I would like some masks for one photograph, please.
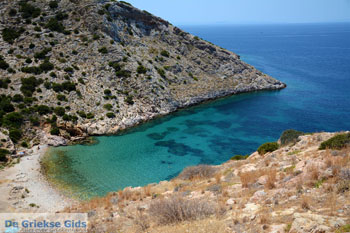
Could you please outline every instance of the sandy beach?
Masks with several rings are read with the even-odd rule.
[[[73,201],[66,198],[51,186],[40,171],[40,160],[47,150],[49,146],[43,145],[32,147],[33,152],[26,156],[21,158],[20,163],[16,164],[12,167],[4,168],[6,169],[0,171],[0,213],[13,212],[21,213],[19,212],[54,212],[62,210],[67,206],[72,204]]]

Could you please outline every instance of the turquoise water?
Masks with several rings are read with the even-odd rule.
[[[66,187],[76,196],[81,197],[101,195],[129,186],[140,186],[174,177],[186,166],[201,164],[220,164],[236,154],[247,154],[255,151],[261,143],[277,140],[282,131],[292,128],[308,132],[350,130],[350,24],[319,24],[315,25],[272,25],[260,26],[184,27],[184,29],[207,40],[240,54],[242,59],[268,74],[287,83],[289,88],[281,91],[261,92],[229,97],[177,112],[169,116],[150,122],[119,135],[106,137],[97,137],[98,143],[91,146],[82,145],[53,148],[47,160],[56,166],[48,170],[49,177]]]

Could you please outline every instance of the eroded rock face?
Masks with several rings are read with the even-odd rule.
[[[10,42],[0,36],[0,50],[4,60],[12,70],[0,69],[0,76],[11,80],[7,89],[2,88],[3,93],[7,95],[23,94],[21,79],[33,76],[44,82],[38,84],[33,93],[33,102],[27,106],[46,105],[53,109],[63,107],[66,115],[78,117],[73,122],[73,128],[64,126],[70,118],[57,113],[60,134],[69,140],[69,136],[110,134],[160,115],[168,114],[180,108],[196,104],[206,100],[239,93],[260,90],[274,90],[284,88],[285,84],[259,71],[240,60],[239,55],[221,48],[183,31],[160,18],[122,2],[112,2],[101,0],[88,0],[76,1],[64,0],[58,1],[58,8],[50,9],[46,1],[39,0],[28,3],[40,9],[43,16],[24,18],[19,10],[19,1],[1,1],[1,17],[0,30],[15,27],[18,31],[21,27],[25,30]],[[38,128],[42,128],[45,119],[52,118],[53,112],[40,114],[34,113],[32,117],[38,117],[41,122]],[[32,70],[27,68],[39,67],[43,63],[45,56],[53,66],[44,71]],[[68,83],[74,84],[75,88],[60,90],[56,84]],[[35,136],[35,128],[29,124],[25,125],[34,132],[24,131],[29,138]],[[50,28],[46,23],[56,18],[58,25]],[[10,16],[10,9],[17,9],[17,14]],[[29,122],[30,114],[24,119]],[[46,49],[47,53],[40,55]],[[65,28],[60,31],[60,26]]]

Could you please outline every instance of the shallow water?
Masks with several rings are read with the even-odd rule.
[[[308,132],[350,130],[350,65],[350,24],[318,24],[314,25],[273,25],[259,26],[185,27],[184,29],[207,40],[240,54],[242,59],[268,74],[289,84],[286,90],[265,92],[238,95],[196,106],[153,121],[116,136],[97,137],[98,144],[90,146],[79,145],[66,147],[52,148],[49,155],[45,160],[49,178],[65,188],[65,190],[77,197],[83,198],[101,195],[129,186],[140,186],[174,177],[185,167],[198,164],[220,164],[236,154],[248,154],[256,150],[259,145],[265,142],[277,140],[282,131],[292,128]]]

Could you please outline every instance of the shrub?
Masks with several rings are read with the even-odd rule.
[[[27,73],[38,75],[42,73],[42,70],[38,67],[33,66],[31,67],[23,67],[21,70],[22,72]]]
[[[276,142],[269,142],[267,143],[266,143],[262,145],[258,148],[258,151],[260,155],[263,155],[269,152],[272,152],[278,149],[279,147],[278,143]]]
[[[200,178],[200,179],[204,178],[208,178],[212,177],[217,170],[215,167],[207,165],[197,165],[199,166],[194,166],[185,168],[179,175],[178,178],[185,180],[190,180],[196,178]]]
[[[50,1],[49,6],[51,9],[54,9],[58,7],[58,2],[56,1]]]
[[[164,50],[162,50],[160,54],[165,57],[169,57],[170,55],[168,51]]]
[[[127,70],[120,70],[116,72],[116,76],[119,77],[125,77],[126,78],[131,76],[131,72]]]
[[[109,118],[115,118],[116,117],[114,113],[113,112],[109,112],[105,115]]]
[[[45,73],[54,69],[54,65],[53,64],[48,61],[50,60],[45,60],[44,62],[39,65],[39,69],[43,72],[45,72]]]
[[[60,131],[59,128],[55,127],[51,129],[50,132],[51,135],[58,135],[56,136],[60,135]]]
[[[8,151],[8,150],[0,148],[0,161],[2,162],[6,162],[7,160],[7,155],[11,153]]]
[[[22,84],[20,89],[24,96],[31,97],[35,91],[37,86],[38,86],[44,81],[41,79],[36,79],[33,75],[32,77],[26,78],[22,78],[21,81]]]
[[[331,149],[339,150],[346,147],[350,145],[350,133],[343,133],[345,134],[341,134],[337,135],[322,143],[321,144],[319,148],[320,150]]]
[[[32,63],[32,59],[28,58],[24,61],[29,64]]]
[[[11,8],[9,12],[9,16],[12,16],[10,17],[16,16],[17,12],[17,10],[12,8]]]
[[[28,143],[27,142],[23,142],[22,141],[21,146],[27,148],[28,147]]]
[[[110,110],[108,111],[112,110],[113,106],[110,104],[106,104],[103,106],[106,110]]]
[[[0,69],[1,69],[5,70],[9,68],[9,64],[4,60],[0,58]]]
[[[77,113],[80,117],[85,118],[87,117],[85,112],[83,111],[78,111]]]
[[[248,158],[250,156],[248,155],[236,155],[230,158],[232,159],[229,160],[236,160],[236,161],[240,160],[244,160]]]
[[[34,6],[26,2],[21,2],[19,11],[22,13],[22,17],[25,18],[35,18],[41,15],[41,9]]]
[[[45,115],[51,113],[51,109],[47,106],[45,105],[40,105],[36,107],[36,111],[41,115]]]
[[[147,71],[147,70],[144,66],[140,65],[139,67],[138,65],[137,72],[137,73],[141,74],[145,74]]]
[[[68,81],[66,81],[62,83],[62,88],[67,91],[69,92],[74,91],[76,91],[76,84],[72,82]]]
[[[283,146],[290,144],[295,143],[298,141],[299,136],[305,135],[304,134],[304,133],[300,131],[292,130],[294,129],[290,129],[283,132],[280,138],[281,144]]]
[[[2,34],[3,40],[11,44],[15,41],[14,40],[18,38],[24,31],[24,29],[23,28],[19,29],[11,28],[5,28],[4,30],[3,28]]]
[[[17,129],[11,129],[9,132],[9,136],[11,140],[15,143],[16,143],[21,139],[22,135],[22,134],[21,130]]]
[[[7,89],[8,88],[8,84],[11,83],[10,79],[8,78],[4,78],[6,79],[0,79],[0,88],[2,88]]]
[[[105,47],[100,47],[102,48],[98,49],[99,52],[103,54],[107,54],[108,52],[107,48]]]
[[[68,73],[74,73],[74,69],[71,67],[67,67],[63,69],[65,70],[64,71]]]
[[[57,100],[67,102],[68,101],[65,95],[59,94],[57,96]]]
[[[65,109],[62,107],[57,107],[54,109],[54,113],[59,116],[63,116],[65,113]]]
[[[39,59],[45,59],[47,54],[53,50],[50,48],[44,48],[44,49],[39,52],[38,52],[34,54],[34,58]]]
[[[16,112],[11,112],[13,113],[8,113],[8,114],[4,116],[3,121],[3,125],[9,128],[20,128],[23,122],[23,117],[20,113]]]
[[[112,90],[106,89],[104,91],[105,96],[106,95],[111,95],[112,92],[110,91]]]
[[[169,198],[153,201],[150,205],[149,212],[151,216],[155,217],[157,222],[163,225],[177,223],[185,221],[191,221],[205,218],[210,216],[216,213],[217,209],[215,205],[209,202],[204,200],[194,199],[186,200],[181,197],[177,196],[173,196]]]
[[[129,95],[125,98],[125,102],[130,105],[133,105],[134,104],[133,97],[134,96]]]
[[[22,95],[18,94],[15,94],[12,99],[12,101],[19,103],[17,102],[23,102],[23,98],[24,99]]]
[[[35,117],[30,117],[30,121],[33,126],[39,126],[40,125],[40,121],[39,118]]]
[[[86,116],[87,119],[93,119],[94,118],[94,114],[92,113],[88,113]]]
[[[45,26],[47,28],[51,30],[52,31],[56,31],[62,33],[65,31],[65,28],[62,23],[61,23],[55,18],[51,18]]]
[[[166,74],[165,76],[165,71],[163,69],[159,68],[157,68],[157,71],[160,76],[164,78],[165,78]]]
[[[61,21],[67,19],[68,19],[69,15],[67,13],[59,12],[58,12],[55,17],[55,19],[59,20],[57,21]]]

